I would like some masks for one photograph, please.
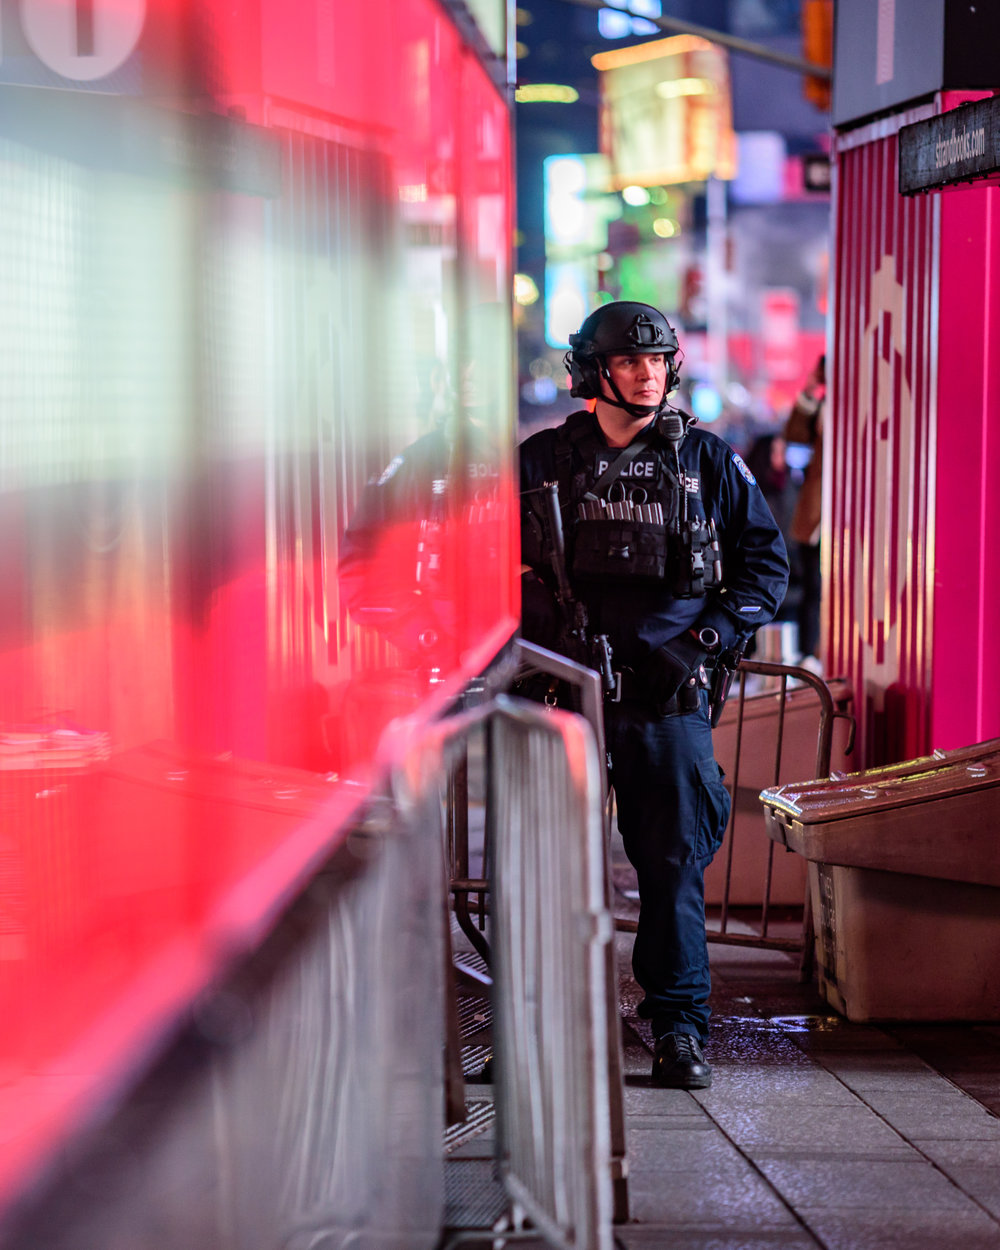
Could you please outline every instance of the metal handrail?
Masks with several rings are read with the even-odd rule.
[[[731,783],[732,804],[726,832],[726,872],[719,928],[707,930],[709,941],[725,944],[753,946],[807,954],[812,930],[808,889],[804,895],[802,927],[799,938],[776,938],[769,935],[774,842],[768,841],[759,935],[733,934],[728,931],[733,856],[737,818],[737,802],[746,694],[746,675],[753,674],[779,679],[779,686],[761,697],[777,698],[779,707],[772,783],[779,784],[782,764],[786,707],[790,681],[810,687],[820,701],[815,770],[816,778],[829,775],[835,719],[846,719],[851,724],[845,750],[848,754],[853,748],[855,733],[855,717],[838,709],[828,685],[823,678],[804,667],[749,659],[742,661],[738,670],[739,686],[736,738],[736,760]]]
[[[489,909],[487,901],[489,883],[485,877],[470,877],[468,853],[468,807],[467,778],[460,761],[454,769],[448,808],[448,840],[451,871],[449,887],[454,899],[454,911],[461,929],[479,955],[488,962],[490,958],[489,944],[482,929]],[[587,720],[594,735],[599,760],[604,760],[606,751],[603,717],[603,697],[600,677],[595,671],[547,649],[522,639],[515,639],[513,653],[518,681],[540,673],[573,687],[580,714]],[[605,822],[610,830],[610,804],[605,800]],[[477,896],[473,915],[471,896]]]

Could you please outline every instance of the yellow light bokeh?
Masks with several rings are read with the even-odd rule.
[[[513,294],[515,302],[522,306],[530,306],[539,300],[539,291],[537,285],[529,275],[521,273],[515,273],[513,280]]]
[[[542,102],[563,103],[573,103],[578,100],[579,94],[576,89],[568,85],[547,83],[537,83],[518,86],[515,90],[515,98],[518,103],[538,103]]]

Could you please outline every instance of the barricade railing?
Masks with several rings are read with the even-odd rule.
[[[609,1013],[609,954],[614,940],[606,887],[602,773],[593,738],[579,717],[520,703],[504,709],[491,725],[494,760],[491,803],[495,816],[492,856],[496,1094],[501,1169],[509,1193],[554,1246],[610,1250],[614,1200],[613,1183],[612,1099],[621,1107],[621,1067],[610,1061],[619,1040],[617,1013]]]
[[[741,662],[731,695],[713,734],[715,754],[726,774],[726,785],[733,802],[721,850],[706,874],[707,935],[709,942],[801,953],[805,973],[812,948],[812,917],[806,880],[784,884],[785,900],[800,919],[794,935],[774,933],[775,845],[765,832],[763,811],[757,797],[761,790],[784,781],[829,776],[837,721],[846,725],[838,751],[844,756],[853,750],[854,728],[850,689],[841,680],[830,684],[807,668],[750,659]],[[635,916],[615,915],[619,931],[636,932]],[[764,679],[756,693],[749,684],[755,678]],[[802,867],[791,857],[789,861],[797,871]],[[816,750],[808,748],[811,734]],[[752,715],[753,724],[748,732],[747,722]]]
[[[520,700],[499,699],[451,731],[453,758],[445,819],[456,917],[491,971],[494,1019],[493,1080],[501,1174],[513,1205],[551,1245],[581,1250],[604,1250],[612,1245],[611,1224],[628,1219],[621,1045],[607,852],[603,733],[596,673],[526,643],[517,655],[522,671],[551,672],[574,687],[577,703],[591,711],[586,717]],[[490,870],[483,876],[469,877],[469,762],[465,746],[474,725],[485,724],[484,854]],[[476,1237],[471,1233],[458,1233],[450,1245]]]
[[[483,875],[470,876],[468,759],[463,755],[457,755],[450,774],[446,822],[447,850],[450,869],[450,887],[454,900],[454,912],[460,927],[474,948],[488,964],[490,956],[489,945],[484,934],[489,884]],[[600,767],[604,769],[605,749],[601,683],[596,672],[561,655],[518,638],[515,643],[514,657],[519,678],[524,679],[540,673],[558,680],[573,688],[575,705],[588,723],[594,736]],[[604,808],[606,822],[610,811],[605,795]]]
[[[801,891],[802,923],[797,937],[774,936],[771,932],[775,845],[763,830],[763,815],[756,797],[762,789],[788,779],[788,722],[793,713],[799,722],[794,726],[797,772],[804,766],[804,740],[797,737],[808,730],[808,720],[815,716],[815,753],[811,770],[814,777],[829,776],[836,722],[845,721],[846,735],[841,745],[844,756],[853,750],[854,719],[848,708],[852,697],[843,682],[837,682],[835,691],[823,678],[803,667],[750,659],[740,662],[737,683],[715,733],[716,756],[725,755],[724,729],[733,739],[727,783],[733,801],[721,855],[724,868],[718,924],[708,924],[708,941],[808,953],[811,948],[812,925],[808,890],[804,883]],[[758,826],[754,850],[763,870],[758,907],[750,906],[759,913],[756,932],[735,932],[731,930],[735,853],[740,847],[748,814],[739,800],[747,787],[741,785],[747,764],[745,752],[747,711],[752,704],[757,714],[753,731],[756,770],[768,770],[752,776],[752,813]],[[767,759],[768,732],[762,732],[760,712],[765,712],[764,721],[772,721],[770,768]],[[748,694],[748,680],[755,676],[765,679],[764,688],[758,694]],[[810,706],[809,693],[815,696],[815,706]]]

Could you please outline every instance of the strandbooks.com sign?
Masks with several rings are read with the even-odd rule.
[[[899,133],[899,189],[901,194],[911,194],[955,183],[994,175],[1000,172],[1000,97],[990,97],[902,128]]]

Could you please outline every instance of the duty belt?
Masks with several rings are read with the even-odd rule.
[[[642,703],[648,706],[655,705],[661,714],[668,715],[684,710],[692,710],[682,706],[683,689],[675,694],[663,704],[658,704],[652,694],[648,676],[626,667],[613,672],[616,682],[615,689],[606,696],[606,702],[625,703],[629,702]],[[699,689],[709,689],[710,681],[706,668],[702,664],[694,675],[695,680],[694,685]]]

